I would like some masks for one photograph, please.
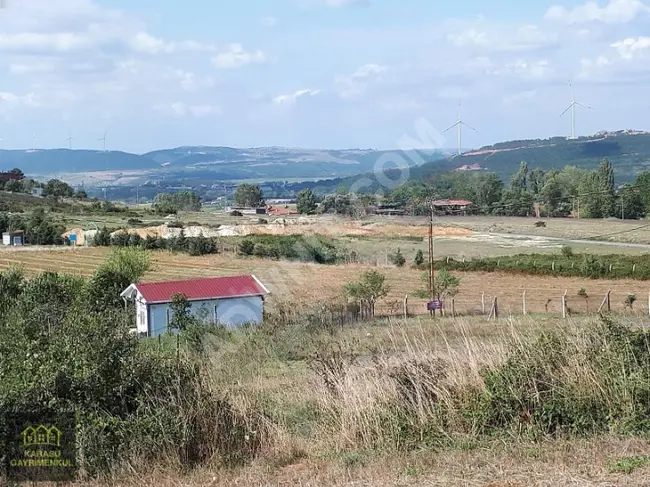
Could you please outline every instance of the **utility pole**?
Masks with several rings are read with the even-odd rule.
[[[621,220],[624,220],[624,200],[621,196]]]
[[[429,278],[430,298],[431,302],[435,300],[435,279],[434,256],[433,229],[433,213],[434,209],[432,200],[428,202],[429,209],[429,236],[428,240],[429,246]],[[435,316],[435,310],[432,310],[432,316]]]

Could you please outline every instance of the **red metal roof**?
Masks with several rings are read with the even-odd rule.
[[[149,283],[140,283],[135,286],[142,296],[148,303],[169,302],[174,294],[184,294],[188,300],[197,300],[256,295],[264,295],[269,293],[260,282],[252,275],[241,275],[243,276],[205,278],[190,280]]]

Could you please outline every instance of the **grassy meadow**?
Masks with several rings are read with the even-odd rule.
[[[621,326],[584,318],[568,320],[519,318],[488,322],[482,318],[381,320],[343,329],[325,331],[289,326],[279,329],[264,328],[211,337],[205,373],[210,387],[245,411],[263,411],[266,427],[259,455],[247,465],[225,468],[218,462],[179,473],[175,458],[158,465],[138,465],[135,472],[116,472],[112,477],[80,485],[247,486],[278,485],[466,485],[470,486],[641,485],[650,471],[650,453],[640,406],[645,400],[628,394],[641,384],[623,370],[642,356],[646,341],[636,342],[638,336],[621,330],[646,328],[649,322],[636,317],[624,320]],[[540,389],[544,380],[553,384],[553,389]],[[631,353],[635,356],[621,362],[621,353]],[[594,346],[603,350],[600,357],[593,356]]]

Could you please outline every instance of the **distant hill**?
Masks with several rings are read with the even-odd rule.
[[[494,172],[503,178],[508,178],[517,171],[521,161],[526,161],[530,167],[538,167],[546,170],[554,168],[559,169],[567,165],[573,165],[585,169],[594,169],[604,157],[612,161],[617,179],[621,182],[633,180],[638,173],[650,170],[650,132],[630,131],[619,131],[617,132],[601,132],[590,136],[571,139],[556,137],[544,140],[527,140],[503,142],[464,153],[451,159],[457,167],[475,164]],[[425,165],[420,169],[425,171],[431,166]]]
[[[27,174],[32,175],[49,175],[66,172],[81,172],[115,170],[143,170],[159,168],[159,164],[149,158],[125,152],[114,151],[79,150],[57,149],[37,150],[33,151],[15,150],[0,150],[0,170],[5,170],[17,167]]]
[[[134,171],[140,171],[142,180],[161,178],[178,180],[189,179],[206,181],[257,180],[320,179],[342,177],[372,171],[376,163],[383,155],[395,152],[368,149],[326,150],[274,147],[242,149],[226,147],[193,146],[158,150],[140,155],[116,151],[96,151],[59,149],[30,151],[0,150],[0,170],[7,170],[16,167],[20,168],[27,174],[35,176],[48,176],[65,173],[84,173],[98,171],[129,171],[132,176]],[[415,151],[400,152],[406,161],[414,165],[416,161],[428,161],[446,156],[444,151],[420,150],[416,158]]]
[[[521,161],[526,161],[530,169],[538,167],[545,170],[560,169],[567,165],[588,169],[596,168],[603,158],[608,158],[613,164],[617,184],[633,181],[639,173],[650,170],[650,132],[625,130],[616,132],[602,132],[589,136],[572,139],[557,137],[546,139],[510,141],[487,146],[461,154],[435,160],[409,169],[409,180],[422,180],[440,172],[456,170],[486,170],[496,173],[503,181],[508,181],[518,170]],[[367,192],[382,189],[374,174],[368,173],[353,177],[315,183],[311,186],[321,192],[331,192],[339,186],[350,187],[364,177],[374,182],[365,186]],[[400,174],[388,172],[387,177],[397,179]]]

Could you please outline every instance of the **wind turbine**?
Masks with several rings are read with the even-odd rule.
[[[476,129],[468,125],[464,122],[462,120],[460,109],[460,103],[457,105],[459,106],[458,117],[457,121],[451,126],[444,131],[446,132],[450,130],[455,127],[457,128],[457,142],[458,148],[457,146],[458,155],[461,155],[462,149],[461,150],[462,136],[462,125],[476,132]]]
[[[69,136],[66,140],[68,141],[68,144],[69,150],[72,150],[72,142],[73,138],[70,131]]]
[[[31,152],[35,152],[36,151],[35,147],[36,143],[36,135],[35,132],[32,136],[32,148]]]
[[[101,141],[103,141],[103,150],[105,153],[106,149],[106,139],[107,133],[105,132],[103,137],[99,139],[96,140]]]
[[[571,89],[571,101],[568,107],[564,110],[560,116],[561,118],[567,111],[571,110],[571,134],[570,139],[576,139],[575,132],[575,106],[579,106],[593,110],[593,108],[589,106],[584,105],[580,103],[575,100],[574,91],[573,91],[571,82],[569,82],[569,86]]]

